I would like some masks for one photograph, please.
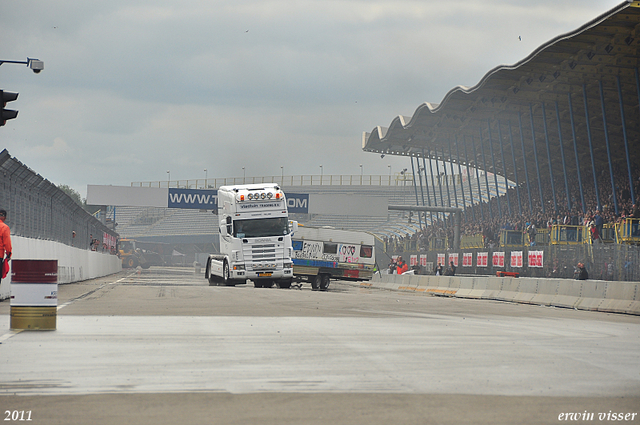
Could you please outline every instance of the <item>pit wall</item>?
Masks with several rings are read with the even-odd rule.
[[[422,294],[464,298],[496,300],[530,304],[561,307],[606,312],[622,313],[640,315],[640,283],[596,280],[587,280],[583,281],[566,279],[523,278],[481,276],[464,276],[398,275],[376,274],[370,282],[361,282],[359,286]]]
[[[58,284],[71,283],[109,275],[121,271],[121,261],[117,256],[109,254],[72,247],[58,242],[26,238],[12,235],[13,254],[12,259],[58,259]],[[0,283],[0,301],[10,297],[10,274]]]

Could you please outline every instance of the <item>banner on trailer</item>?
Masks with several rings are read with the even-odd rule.
[[[528,254],[528,263],[529,267],[537,267],[542,268],[543,266],[543,251],[529,251]]]
[[[505,253],[503,252],[494,252],[492,258],[492,263],[494,267],[504,267],[504,261]]]
[[[462,262],[463,267],[472,267],[472,261],[473,263],[472,257],[473,259],[473,254],[471,253],[463,253],[463,264]]]
[[[510,259],[511,259],[510,263],[511,267],[522,268],[523,266],[523,252],[521,251],[512,251],[511,254]]]
[[[488,261],[488,252],[478,252],[477,255],[477,267],[487,267]]]

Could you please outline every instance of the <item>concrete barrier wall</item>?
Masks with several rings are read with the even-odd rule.
[[[12,259],[58,259],[58,284],[75,282],[113,274],[121,270],[121,261],[117,256],[109,254],[71,247],[62,243],[51,241],[12,236],[13,254]],[[10,275],[0,283],[0,300],[10,298]]]
[[[386,275],[376,274],[370,282],[361,282],[361,286],[400,291],[428,294],[438,296],[496,300],[531,304],[640,315],[640,282],[613,282],[597,280],[580,281],[567,279],[525,278],[482,276],[450,276]]]

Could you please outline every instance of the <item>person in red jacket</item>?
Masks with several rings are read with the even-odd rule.
[[[397,264],[397,274],[400,275],[408,271],[408,266],[401,257],[398,257]]]
[[[4,264],[10,260],[12,253],[12,247],[10,235],[10,231],[9,226],[4,223],[6,218],[7,214],[6,210],[0,208],[0,280],[3,274]],[[4,258],[6,253],[6,259]]]

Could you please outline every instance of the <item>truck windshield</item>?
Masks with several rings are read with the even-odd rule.
[[[251,220],[235,220],[234,225],[233,236],[239,238],[265,237],[270,236],[281,236],[289,233],[288,217],[280,217],[278,218],[250,219]]]

